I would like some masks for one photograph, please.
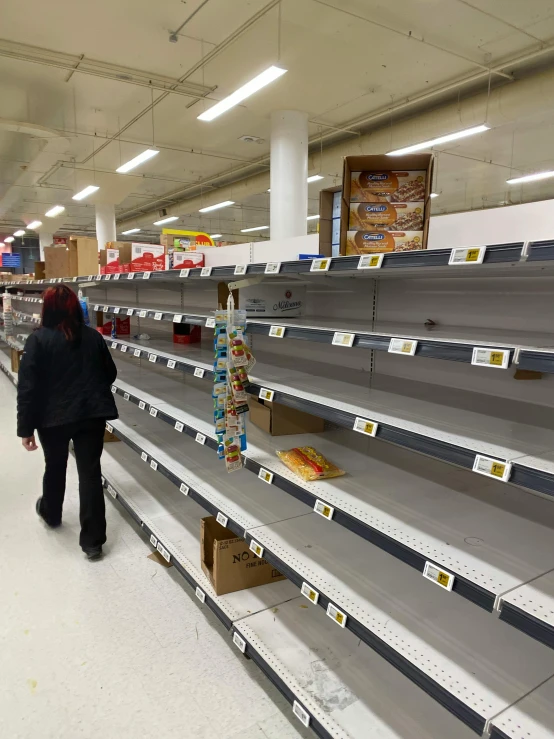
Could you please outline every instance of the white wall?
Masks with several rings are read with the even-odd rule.
[[[544,201],[431,217],[428,244],[429,249],[447,248],[456,246],[489,245],[519,241],[536,241],[554,238],[554,199]]]

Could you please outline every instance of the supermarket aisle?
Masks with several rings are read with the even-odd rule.
[[[78,737],[110,739],[138,739],[155,736],[165,739],[290,739],[308,735],[289,722],[290,707],[254,665],[237,656],[226,632],[209,612],[200,610],[173,573],[147,558],[151,550],[111,504],[107,503],[109,540],[106,557],[98,563],[88,563],[78,548],[76,474],[72,461],[68,478],[68,496],[61,530],[49,531],[37,520],[33,505],[38,495],[42,465],[42,453],[26,454],[15,435],[15,389],[0,373],[0,581],[2,588],[0,615],[0,652],[2,659],[0,702],[0,736],[14,739],[74,739]]]

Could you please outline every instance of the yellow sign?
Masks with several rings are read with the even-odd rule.
[[[196,244],[211,246],[214,246],[214,242],[209,235],[203,232],[199,232],[183,230],[167,229],[163,228],[162,231],[163,234],[186,237],[188,237],[195,240]]]

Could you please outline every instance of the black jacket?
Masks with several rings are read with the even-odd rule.
[[[79,340],[70,343],[60,330],[41,327],[28,337],[21,360],[18,378],[18,436],[24,438],[31,437],[36,429],[57,426],[91,418],[116,419],[118,414],[110,386],[116,379],[117,371],[103,336],[91,328],[84,326]]]

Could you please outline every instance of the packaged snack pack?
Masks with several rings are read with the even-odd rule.
[[[421,201],[425,199],[425,190],[427,173],[424,169],[414,171],[367,171],[351,173],[351,202],[375,202],[381,200],[402,203],[414,201]]]
[[[422,231],[424,223],[424,201],[419,202],[405,203],[350,203],[349,229],[354,231],[363,230],[372,231],[376,230],[395,231]]]
[[[361,255],[373,253],[382,253],[404,251],[419,250],[423,249],[423,231],[417,231],[399,232],[383,231],[348,231],[346,243],[346,255]]]
[[[311,481],[337,477],[345,474],[345,472],[329,461],[313,447],[305,446],[307,447],[299,447],[284,451],[276,451],[277,455],[284,464],[293,472],[304,480]]]

